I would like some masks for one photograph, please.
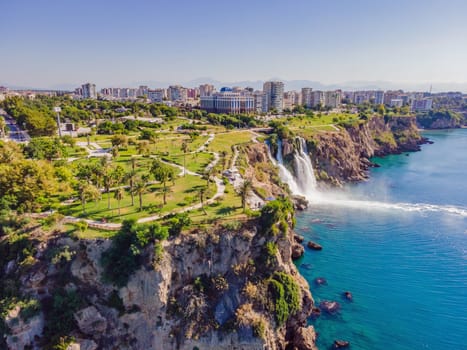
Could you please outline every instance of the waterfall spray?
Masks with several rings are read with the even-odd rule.
[[[467,208],[445,205],[436,205],[421,203],[392,203],[375,201],[348,199],[344,193],[321,192],[317,188],[317,182],[311,160],[307,150],[306,141],[301,137],[297,137],[298,146],[293,155],[294,176],[283,163],[283,153],[282,140],[278,140],[278,149],[275,160],[271,153],[270,145],[268,143],[269,157],[273,164],[278,166],[279,170],[279,175],[282,181],[288,184],[292,194],[305,197],[311,204],[315,204],[344,207],[356,208],[366,210],[398,210],[408,212],[442,212],[467,217]]]

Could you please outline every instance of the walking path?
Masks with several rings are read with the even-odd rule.
[[[81,141],[76,143],[76,145],[85,149],[88,153],[88,157],[107,157],[111,154],[107,151],[109,150],[104,149],[98,144],[96,142],[92,142],[88,144],[89,143]]]
[[[89,227],[104,230],[119,230],[123,224],[119,223],[109,223],[96,220],[78,218],[71,216],[67,216],[62,220],[66,223],[76,223],[81,221],[85,221]],[[145,223],[158,220],[174,213],[181,213],[202,208],[202,203],[197,203],[197,204],[175,210],[168,213],[154,215],[138,219],[137,223]],[[214,196],[206,200],[203,205],[207,205],[213,203],[218,198],[224,195],[225,191],[225,186],[223,180],[217,177],[213,177],[216,187],[216,192]],[[194,176],[202,177],[203,175],[189,170],[181,165],[163,160],[159,160],[163,163],[180,169],[179,176],[183,176],[185,173]],[[101,156],[103,149],[96,143],[89,144],[96,149],[94,150],[89,147],[86,142],[80,142],[76,145],[86,148],[88,151],[90,157],[95,152]],[[216,166],[220,159],[218,152],[208,152],[214,155],[214,159],[211,163],[207,165],[206,169],[210,169]],[[215,135],[212,133],[208,139],[197,151],[201,151],[214,139]],[[43,218],[52,214],[54,212],[45,212],[47,213],[35,214],[31,214],[32,217]],[[123,188],[127,188],[130,186],[120,186]],[[151,158],[156,158],[156,156],[151,156]]]
[[[238,147],[233,145],[234,152],[230,169],[229,170],[231,174],[231,180],[235,190],[239,191],[245,180],[244,180],[237,167],[236,168],[236,164],[239,154]],[[250,190],[246,201],[250,208],[254,209],[258,209],[264,205],[264,200],[260,197],[252,190]]]

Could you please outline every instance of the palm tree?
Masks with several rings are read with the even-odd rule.
[[[142,196],[146,193],[147,187],[147,183],[143,179],[139,179],[135,181],[133,188],[133,193],[139,196],[139,211],[142,211],[143,202],[142,200]]]
[[[136,169],[136,160],[133,156],[131,159],[131,170],[127,173],[126,177],[129,181],[130,192],[131,198],[131,205],[134,206],[134,193],[133,189],[136,175],[137,174]]]
[[[156,159],[152,164],[150,171],[156,180],[162,183],[163,187],[163,201],[165,206],[167,204],[166,197],[167,193],[169,192],[167,188],[167,181],[174,181],[175,176],[174,169],[167,165]]]
[[[202,209],[205,215],[207,215],[207,213],[204,207],[204,202],[207,188],[203,186],[199,188],[198,193],[201,205],[201,209]]]
[[[185,140],[182,144],[181,148],[184,154],[184,176],[183,174],[184,178],[186,174],[186,154],[188,150],[188,145],[186,141]]]
[[[121,210],[120,203],[123,198],[124,193],[124,189],[122,187],[118,187],[114,192],[114,198],[117,200],[118,204],[118,212],[119,218],[121,215]]]
[[[206,186],[208,190],[209,189],[210,183],[212,177],[215,173],[214,167],[209,167],[205,169],[203,176],[204,180],[205,178],[207,182]]]
[[[252,189],[252,184],[251,180],[247,179],[245,179],[239,189],[239,194],[241,197],[243,212],[247,211],[246,210],[246,201],[248,196]]]

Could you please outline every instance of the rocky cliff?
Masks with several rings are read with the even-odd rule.
[[[1,245],[1,259],[2,297],[9,300],[10,306],[2,305],[3,346],[10,349],[39,348],[60,344],[66,349],[154,349],[158,350],[229,349],[255,350],[260,349],[314,349],[315,332],[305,324],[314,303],[307,284],[292,262],[291,253],[295,243],[292,229],[293,213],[289,207],[277,202],[266,219],[262,217],[241,222],[233,222],[183,233],[164,241],[161,254],[155,259],[156,249],[152,243],[141,252],[140,267],[130,277],[127,283],[120,287],[105,281],[101,256],[114,244],[111,240],[80,240],[67,237],[58,229],[46,234],[33,222],[2,238]]]
[[[369,167],[374,166],[369,159],[374,156],[381,156],[409,151],[418,151],[421,144],[427,141],[418,132],[415,117],[374,117],[368,120],[360,120],[344,127],[340,127],[338,131],[319,132],[308,138],[307,143],[314,165],[316,176],[321,182],[339,186],[346,182],[363,180],[367,178]]]

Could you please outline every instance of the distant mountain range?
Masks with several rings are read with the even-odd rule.
[[[272,80],[279,80],[284,82],[286,91],[293,90],[299,90],[304,87],[310,87],[316,90],[333,90],[337,89],[348,90],[375,90],[379,89],[386,90],[393,90],[402,89],[408,91],[429,91],[431,84],[433,92],[459,91],[467,93],[467,83],[406,83],[397,83],[385,81],[352,81],[335,84],[324,84],[318,81],[304,80],[285,80],[278,78],[271,79]],[[202,84],[212,84],[218,89],[224,86],[233,87],[231,86],[250,87],[261,91],[264,80],[226,82],[217,80],[210,78],[198,78],[190,81],[171,81],[173,82],[151,80],[117,84],[98,85],[99,89],[105,87],[137,87],[140,85],[146,85],[151,88],[162,87],[167,87],[170,85],[179,84],[186,87],[196,87]],[[63,90],[73,90],[84,82],[74,84],[68,83],[39,87],[12,85],[2,82],[0,86],[6,86],[12,89],[40,89]]]

